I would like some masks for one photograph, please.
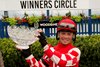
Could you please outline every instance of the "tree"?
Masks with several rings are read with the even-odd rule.
[[[0,67],[4,67],[3,59],[1,51],[0,52]]]

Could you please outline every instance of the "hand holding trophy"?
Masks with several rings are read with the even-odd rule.
[[[41,35],[39,33],[35,28],[31,27],[31,28],[23,26],[15,26],[11,27],[13,26],[8,26],[7,30],[8,28],[8,34],[13,41],[17,44],[16,47],[20,49],[28,49],[29,48],[29,44],[30,45],[40,39],[36,36]]]

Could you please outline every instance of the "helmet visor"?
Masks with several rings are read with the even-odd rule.
[[[71,24],[61,23],[63,24],[60,24],[56,27],[59,28],[64,28],[62,29],[67,28],[74,30],[76,30],[76,29],[75,25]]]

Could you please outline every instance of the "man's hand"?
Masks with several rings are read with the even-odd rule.
[[[24,49],[21,51],[21,55],[25,58],[29,57],[31,55],[30,48],[28,49]]]
[[[41,34],[37,37],[39,38],[39,41],[41,44],[43,48],[46,44],[47,46],[47,43],[45,35],[42,30],[38,30],[38,32]]]
[[[31,55],[30,48],[26,49],[21,49],[17,47],[16,47],[21,53],[21,55],[25,58],[26,58]]]

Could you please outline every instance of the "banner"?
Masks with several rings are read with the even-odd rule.
[[[47,9],[45,10],[50,9],[89,9],[89,0],[0,0],[0,10],[41,10],[42,9],[44,10]]]

